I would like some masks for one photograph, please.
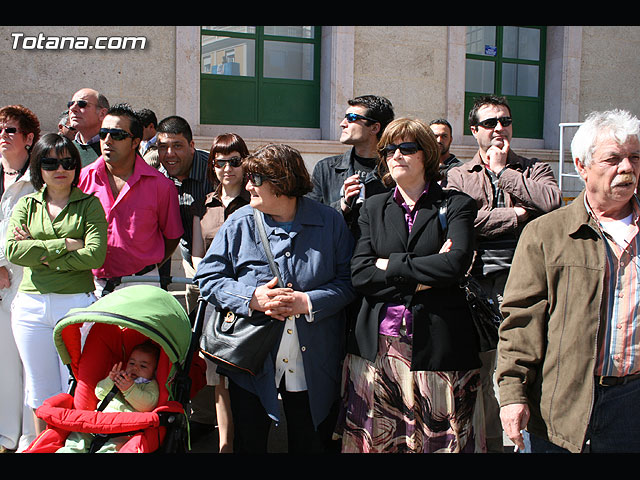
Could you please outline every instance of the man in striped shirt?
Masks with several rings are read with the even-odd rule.
[[[213,187],[207,176],[207,170],[208,152],[195,148],[191,129],[188,123],[184,118],[177,116],[171,116],[164,119],[158,124],[156,142],[160,166],[159,171],[165,174],[169,179],[173,180],[178,190],[180,211],[184,232],[179,245],[186,277],[193,277],[195,272],[191,258],[193,227],[193,213],[191,207],[193,203],[204,199],[209,192],[213,191]],[[187,285],[186,292],[186,304],[187,312],[191,312],[196,306],[198,295],[197,286]]]
[[[638,312],[640,305],[640,206],[636,193],[640,169],[640,121],[628,112],[614,110],[590,114],[572,140],[572,153],[576,169],[585,184],[585,189],[571,204],[530,223],[520,238],[507,284],[502,309],[505,319],[501,327],[498,351],[498,381],[500,392],[502,423],[505,431],[518,447],[537,453],[559,451],[640,452],[640,372],[640,337]]]

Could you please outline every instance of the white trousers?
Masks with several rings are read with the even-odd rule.
[[[24,390],[23,383],[23,368],[13,334],[11,323],[10,305],[13,294],[9,297],[5,296],[0,303],[0,422],[0,446],[13,450],[18,448],[18,443],[23,431]],[[26,418],[33,423],[31,414]]]
[[[45,400],[53,396],[68,390],[69,384],[69,372],[67,367],[62,364],[53,341],[53,330],[57,322],[72,308],[85,308],[97,300],[93,293],[65,294],[33,294],[18,292],[12,303],[11,310],[12,327],[15,340],[25,370],[25,404],[34,409],[42,405]]]

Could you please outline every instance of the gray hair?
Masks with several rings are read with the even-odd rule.
[[[587,116],[586,120],[579,128],[573,138],[571,145],[572,157],[575,165],[575,160],[578,160],[586,167],[590,166],[596,142],[600,137],[606,135],[613,139],[620,144],[625,143],[628,137],[633,136],[640,137],[640,120],[635,116],[629,112],[624,110],[615,109],[613,110],[598,112],[593,112]]]

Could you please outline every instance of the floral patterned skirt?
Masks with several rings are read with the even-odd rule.
[[[354,355],[347,355],[344,363],[342,393],[342,403],[334,438],[342,438],[342,453],[380,453],[485,452],[484,419],[479,370],[459,371],[410,371],[411,339],[405,336],[393,337],[380,335],[378,353],[374,363]]]

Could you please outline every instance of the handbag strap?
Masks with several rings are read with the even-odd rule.
[[[254,208],[253,211],[254,216],[257,230],[258,230],[267,258],[269,262],[272,273],[278,278],[278,286],[283,288],[284,286],[278,267],[274,260],[273,255],[271,251],[264,224],[264,217],[263,212]]]

